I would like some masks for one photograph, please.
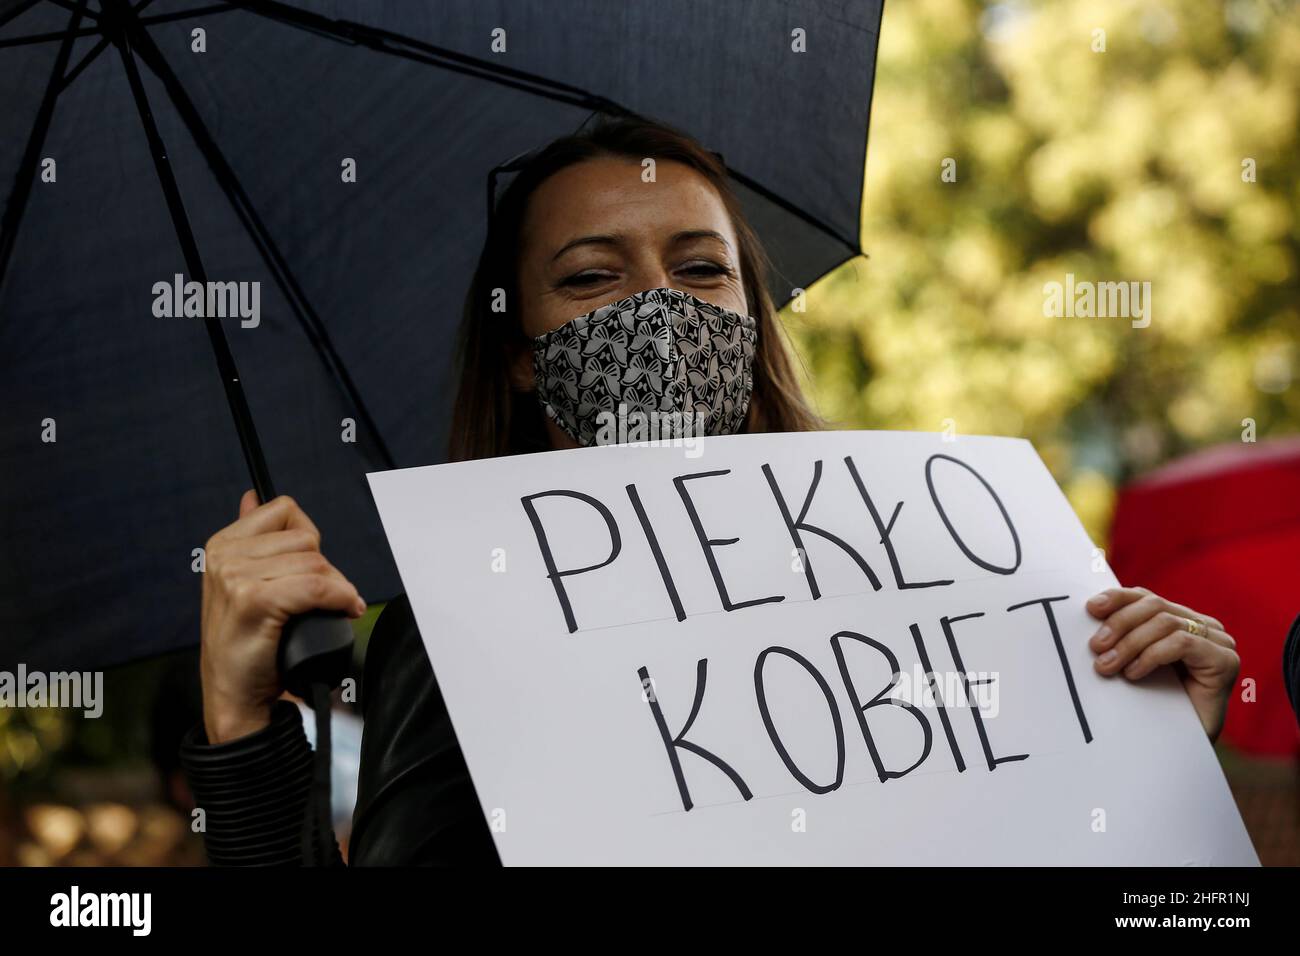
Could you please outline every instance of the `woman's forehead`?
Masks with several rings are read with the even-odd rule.
[[[665,240],[684,231],[711,230],[721,234],[734,250],[735,239],[731,221],[720,195],[703,175],[687,165],[669,160],[655,161],[652,180],[642,163],[626,157],[601,157],[569,166],[548,178],[531,195],[523,225],[523,243],[533,251],[548,255],[581,236],[592,234],[625,236],[632,239]]]

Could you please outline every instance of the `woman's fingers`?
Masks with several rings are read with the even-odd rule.
[[[283,553],[277,553],[262,557],[251,557],[230,561],[227,566],[231,578],[246,578],[254,580],[270,580],[304,574],[336,575],[346,581],[342,573],[329,562],[320,551],[295,550]]]
[[[229,539],[237,539],[289,529],[303,529],[314,533],[319,540],[319,530],[294,499],[282,494],[271,501],[256,507],[247,513],[243,513],[243,501],[241,501],[241,517],[214,536]]]
[[[1164,599],[1144,588],[1113,588],[1094,596],[1087,603],[1088,612],[1103,621],[1088,643],[1098,656],[1094,667],[1106,677],[1122,673],[1128,680],[1141,680],[1159,667],[1170,664],[1180,664],[1182,682],[1209,738],[1214,741],[1223,726],[1228,696],[1241,664],[1235,650],[1235,642],[1217,619]],[[1202,625],[1188,630],[1190,621]]]
[[[299,606],[298,596],[306,584],[302,579],[314,577],[328,579],[331,603],[310,606],[343,611],[354,617],[365,613],[366,604],[353,584],[318,551],[297,551],[287,553],[235,562],[229,569],[230,577],[249,589],[249,595],[262,598],[262,609],[275,611],[284,610],[286,600],[295,607]],[[271,588],[261,588],[261,583],[269,583]],[[287,613],[301,613],[296,610]]]
[[[1180,632],[1188,637],[1194,636],[1184,629],[1185,619],[1169,611],[1158,611],[1126,632],[1097,658],[1095,667],[1103,674],[1112,674],[1125,669],[1152,645],[1170,636]]]
[[[1129,633],[1144,623],[1163,613],[1204,623],[1209,631],[1218,633],[1213,639],[1227,647],[1235,647],[1235,643],[1225,632],[1222,624],[1216,619],[1165,599],[1144,588],[1116,588],[1101,592],[1087,602],[1087,609],[1095,617],[1103,618],[1103,622],[1090,640],[1090,645],[1096,653],[1103,654],[1114,647]]]
[[[356,617],[365,612],[366,605],[354,586],[321,554],[319,530],[293,499],[282,495],[260,506],[251,490],[240,500],[240,518],[213,536],[208,542],[208,572],[243,617],[265,615],[280,618],[314,609],[339,610]]]
[[[367,607],[354,586],[321,554],[319,530],[293,499],[282,496],[261,505],[251,490],[241,497],[238,518],[207,540],[201,615],[202,651],[200,658],[204,695],[204,722],[210,742],[217,743],[253,732],[269,723],[272,702],[281,694],[282,686],[277,664],[277,644],[290,617],[319,609],[359,617]]]
[[[1186,616],[1199,618],[1208,625],[1223,630],[1223,624],[1216,619],[1165,599],[1142,587],[1106,589],[1088,600],[1086,607],[1094,617],[1106,618],[1126,607],[1146,598],[1152,599],[1166,609]]]
[[[1109,599],[1106,606],[1111,609],[1090,642],[1095,651],[1102,651],[1113,647],[1126,634],[1145,621],[1166,609],[1162,598],[1148,592],[1142,593],[1135,589],[1115,589],[1101,594]]]
[[[287,530],[271,532],[247,538],[234,539],[227,544],[227,554],[232,558],[253,559],[266,558],[277,555],[296,552],[310,552],[319,553],[319,537],[314,531],[304,528],[296,528]]]
[[[334,610],[357,616],[364,611],[364,604],[353,585],[339,574],[296,574],[269,580],[247,580],[247,606],[271,612],[285,619],[292,616],[314,610]]]
[[[1206,625],[1208,629],[1224,632],[1224,626],[1218,619],[1192,609],[1180,604],[1165,600],[1166,608],[1181,617],[1197,620]],[[1226,633],[1221,633],[1222,637],[1227,637]]]
[[[1151,596],[1151,592],[1144,588],[1135,587],[1131,588],[1114,588],[1105,590],[1095,595],[1087,601],[1086,608],[1093,616],[1104,619],[1125,607],[1138,601],[1144,597]]]
[[[1198,671],[1234,673],[1238,665],[1235,652],[1208,637],[1199,637],[1181,629],[1177,629],[1149,645],[1124,669],[1124,676],[1131,680],[1140,680],[1162,665],[1182,662],[1193,675]]]

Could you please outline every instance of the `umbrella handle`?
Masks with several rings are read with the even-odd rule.
[[[349,621],[342,613],[318,610],[292,617],[284,627],[277,651],[277,662],[282,683],[288,691],[310,702],[312,684],[322,683],[331,689],[340,685],[352,662],[353,632]]]
[[[292,693],[309,702],[315,714],[317,741],[312,762],[312,780],[300,836],[303,865],[329,866],[337,852],[330,826],[331,789],[330,691],[341,683],[352,662],[353,633],[350,621],[339,612],[317,610],[290,618],[283,629],[277,652],[277,663],[283,685]]]

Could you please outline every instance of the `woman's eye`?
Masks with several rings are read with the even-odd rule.
[[[685,265],[681,271],[693,276],[700,277],[707,277],[730,274],[730,270],[726,267],[720,264],[706,261],[700,261]]]
[[[610,278],[610,274],[591,271],[583,271],[566,277],[559,282],[563,286],[584,286],[591,285]]]

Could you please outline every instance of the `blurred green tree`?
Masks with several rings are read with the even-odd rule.
[[[1242,440],[1245,419],[1253,420],[1259,438],[1297,429],[1300,395],[1294,383],[1300,328],[1297,223],[1300,219],[1300,19],[1295,4],[1271,0],[1235,0],[1227,5],[1190,0],[1057,0],[1047,3],[909,0],[886,5],[873,104],[862,219],[863,258],[847,263],[807,291],[805,312],[786,311],[787,323],[804,359],[819,408],[838,427],[923,429],[1015,435],[1033,440],[1097,542],[1103,542],[1117,482],[1203,444]],[[1151,283],[1150,326],[1136,329],[1129,319],[1046,316],[1045,285],[1075,281]]]

